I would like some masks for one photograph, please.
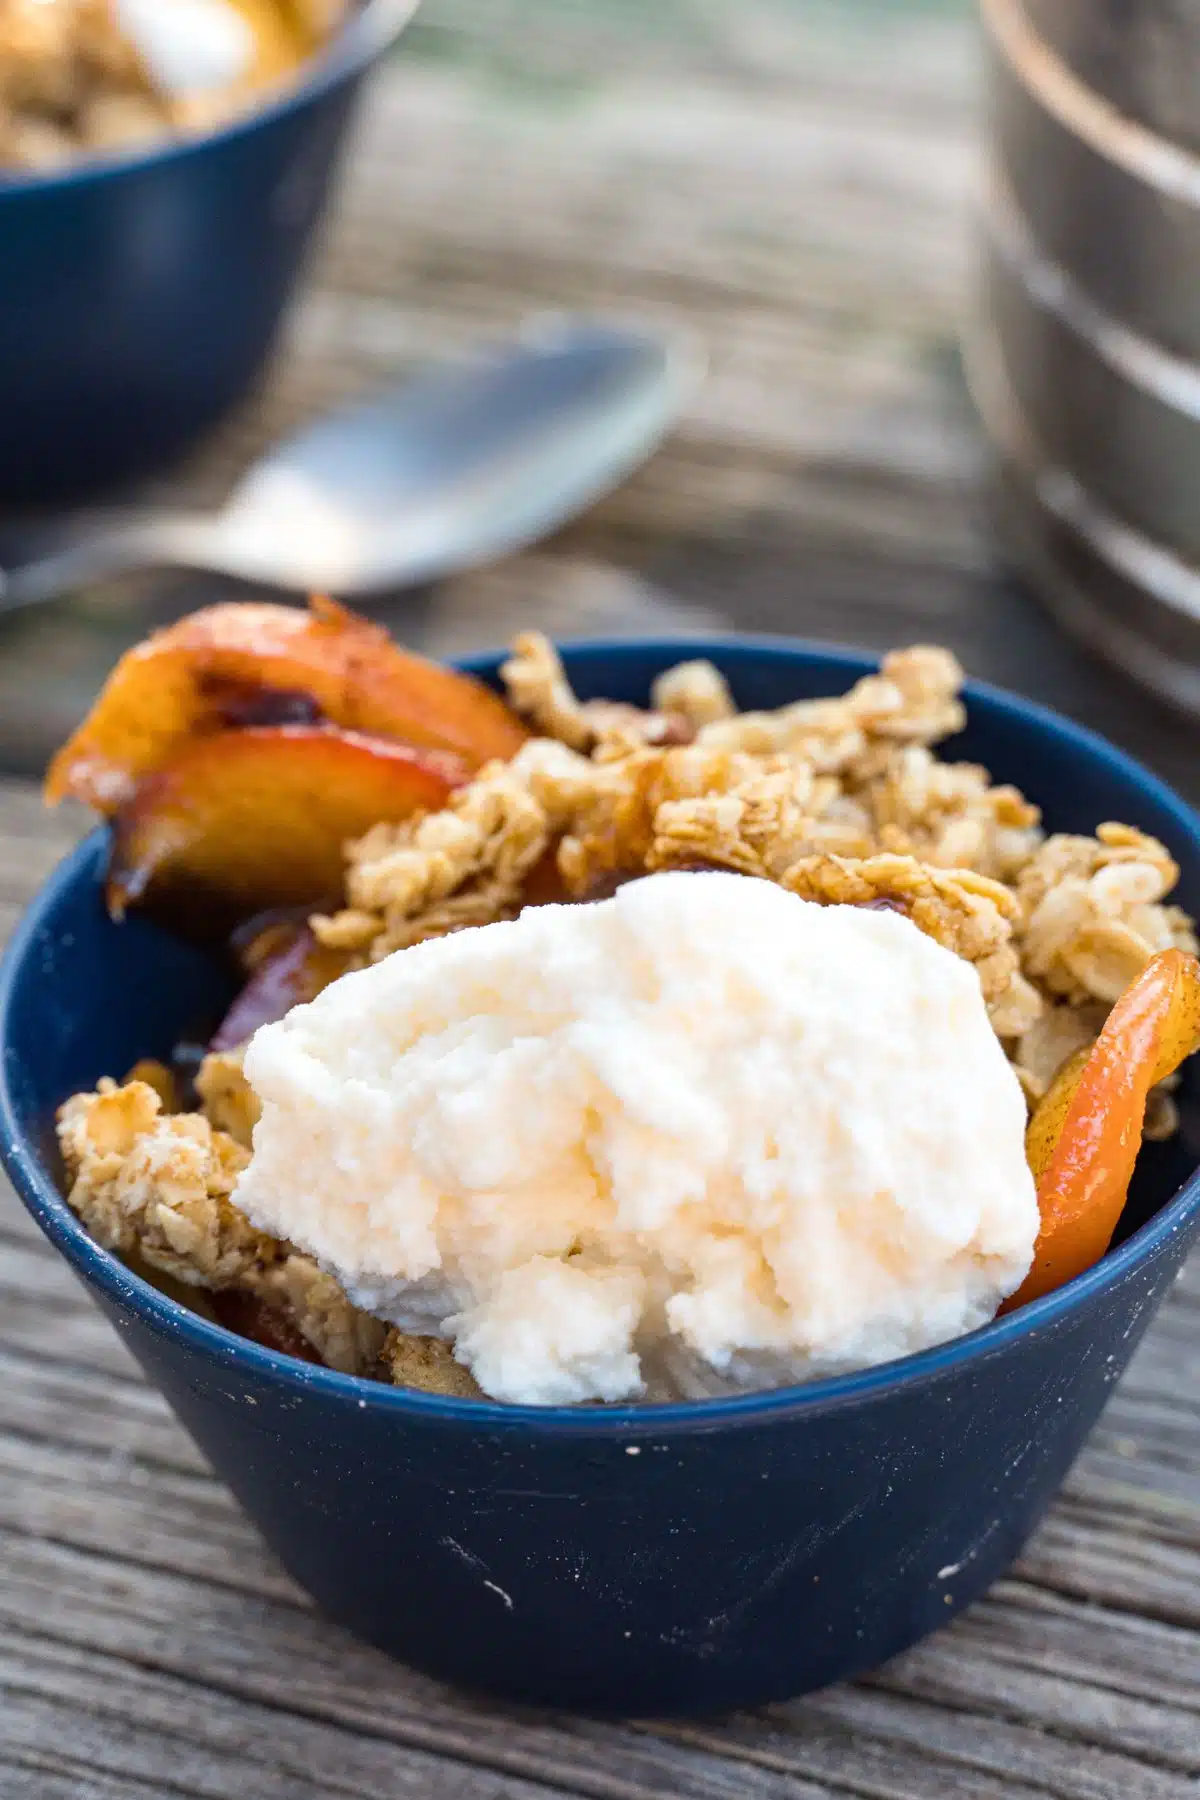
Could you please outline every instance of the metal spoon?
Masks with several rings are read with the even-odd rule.
[[[647,456],[674,419],[700,372],[700,360],[693,346],[632,328],[580,320],[555,320],[530,326],[516,342],[463,366],[439,368],[319,421],[268,453],[244,476],[221,511],[207,515],[137,514],[0,575],[0,613],[33,606],[95,579],[153,565],[189,565],[298,591],[325,590],[347,597],[411,585],[490,560],[539,539],[614,486]]]

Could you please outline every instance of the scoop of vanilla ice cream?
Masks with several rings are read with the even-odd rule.
[[[500,1399],[537,1404],[705,1394],[865,1366],[946,1340],[986,1322],[1029,1269],[1038,1222],[1034,1185],[1024,1157],[1024,1098],[988,1021],[976,972],[896,913],[808,904],[769,882],[716,873],[670,873],[635,882],[599,905],[529,909],[518,918],[429,941],[346,977],[253,1038],[244,1065],[264,1109],[235,1199],[259,1227],[293,1241],[331,1270],[358,1304],[406,1328],[447,1336],[486,1392]]]

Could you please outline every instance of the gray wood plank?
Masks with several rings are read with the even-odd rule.
[[[518,1715],[464,1700],[348,1641],[310,1613],[264,1601],[251,1607],[192,1582],[104,1564],[51,1546],[37,1546],[21,1557],[19,1584],[0,1604],[0,1656],[6,1630],[35,1617],[40,1638],[188,1680],[197,1687],[445,1755],[459,1753],[468,1738],[478,1760],[585,1792],[654,1790],[645,1773],[648,1760],[662,1758],[662,1744],[685,1744],[699,1756],[675,1769],[675,1793],[720,1793],[729,1773],[706,1765],[731,1759],[842,1791],[857,1791],[862,1771],[838,1771],[844,1708],[828,1696],[715,1728],[626,1728]],[[1080,1744],[1114,1744],[1143,1730],[1170,1779],[1161,1792],[1182,1793],[1173,1765],[1192,1766],[1196,1746],[1185,1704],[1142,1703],[1080,1674],[1096,1624],[1084,1608],[1075,1619],[1060,1615],[1059,1676],[1019,1728],[1008,1722],[1024,1700],[1004,1685],[1021,1679],[1020,1668],[987,1653],[989,1638],[972,1621],[991,1610],[989,1603],[943,1640],[940,1660],[927,1649],[894,1665],[882,1678],[890,1697],[854,1717],[855,1754],[874,1751],[881,1780],[917,1779],[921,1746],[910,1763],[908,1720],[920,1722],[925,1707],[900,1706],[900,1698],[945,1700],[961,1727],[944,1735],[947,1791],[973,1793],[998,1755],[1039,1764],[1030,1791],[1116,1793],[1112,1778],[1127,1778],[1120,1755],[1098,1786],[1068,1772]],[[958,1656],[967,1672],[956,1684],[943,1672]],[[1144,1780],[1134,1793],[1161,1791]]]
[[[330,1730],[302,1730],[294,1719],[283,1733],[274,1714],[195,1687],[192,1683],[155,1680],[121,1665],[105,1667],[100,1685],[91,1666],[78,1667],[64,1656],[44,1656],[31,1646],[0,1662],[0,1681],[6,1694],[5,1735],[14,1750],[47,1759],[45,1745],[58,1746],[52,1762],[65,1774],[99,1772],[155,1793],[219,1800],[251,1791],[258,1800],[317,1800],[334,1794],[372,1800],[383,1794],[407,1800],[533,1800],[544,1791],[490,1770],[473,1771],[459,1761],[444,1765],[412,1748],[400,1759],[389,1746]]]

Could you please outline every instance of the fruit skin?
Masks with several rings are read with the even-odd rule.
[[[344,845],[379,822],[396,822],[418,811],[441,809],[468,772],[458,758],[324,725],[257,727],[219,733],[186,742],[165,766],[144,780],[115,821],[107,890],[110,912],[120,918],[129,904],[146,900],[179,928],[205,937],[227,932],[231,924],[268,908],[336,904],[342,886]]]
[[[231,725],[318,721],[458,754],[472,771],[492,758],[509,759],[529,734],[502,700],[477,680],[401,649],[382,628],[321,596],[305,610],[273,603],[226,603],[197,611],[133,648],[119,661],[87,718],[51,762],[45,783],[45,798],[53,805],[69,794],[109,817],[131,800],[141,780],[165,766],[185,741]]]
[[[1064,1284],[1097,1262],[1107,1250],[1123,1210],[1140,1143],[1149,1089],[1169,1076],[1200,1047],[1200,964],[1195,957],[1173,948],[1154,956],[1113,1008],[1095,1044],[1067,1060],[1036,1109],[1025,1135],[1027,1156],[1037,1181],[1041,1226],[1029,1275],[1001,1310],[1006,1313]]]
[[[294,927],[289,937],[260,960],[214,1034],[209,1047],[213,1051],[232,1051],[245,1044],[262,1025],[282,1019],[295,1005],[309,1002],[349,968],[348,953],[323,947],[307,926]]]
[[[322,945],[305,920],[304,909],[279,909],[250,920],[235,936],[234,950],[248,978],[210,1040],[209,1051],[222,1052],[237,1050],[263,1025],[277,1021],[298,1004],[309,1002],[351,967],[351,953]],[[525,883],[523,905],[564,904],[569,899],[558,875],[553,848],[533,867]]]
[[[282,1309],[272,1307],[256,1296],[234,1289],[226,1289],[207,1295],[213,1315],[227,1330],[269,1349],[314,1364],[325,1366],[322,1358]]]

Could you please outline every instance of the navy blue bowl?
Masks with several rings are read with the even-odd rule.
[[[213,134],[165,140],[147,152],[74,164],[52,174],[0,179],[0,502],[30,503],[77,496],[153,470],[188,447],[244,394],[264,363],[326,197],[353,104],[367,69],[398,35],[417,0],[364,0],[298,83],[267,104]]]
[[[853,1376],[728,1400],[647,1408],[530,1409],[433,1397],[351,1379],[262,1350],[176,1306],[91,1241],[61,1199],[51,1121],[66,1094],[168,1048],[179,1033],[226,1000],[222,978],[202,955],[139,919],[114,926],[100,903],[105,834],[96,833],[62,867],[24,919],[0,971],[0,1150],[26,1206],[89,1289],[288,1569],[334,1620],[429,1673],[516,1700],[610,1713],[659,1715],[752,1705],[795,1695],[874,1666],[945,1622],[1003,1572],[1047,1507],[1200,1228],[1198,1153],[1189,1137],[1144,1150],[1122,1242],[1099,1265],[1060,1291],[959,1341]],[[970,689],[970,728],[955,748],[1041,800],[1051,827],[1088,831],[1107,817],[1132,821],[1164,838],[1183,866],[1182,901],[1200,909],[1200,820],[1160,782],[1099,739],[1038,708],[984,688]],[[870,665],[865,658],[777,642],[723,639],[569,647],[566,667],[582,694],[645,701],[652,675],[685,654],[711,655],[747,707],[839,692]],[[494,680],[497,662],[468,664]]]

